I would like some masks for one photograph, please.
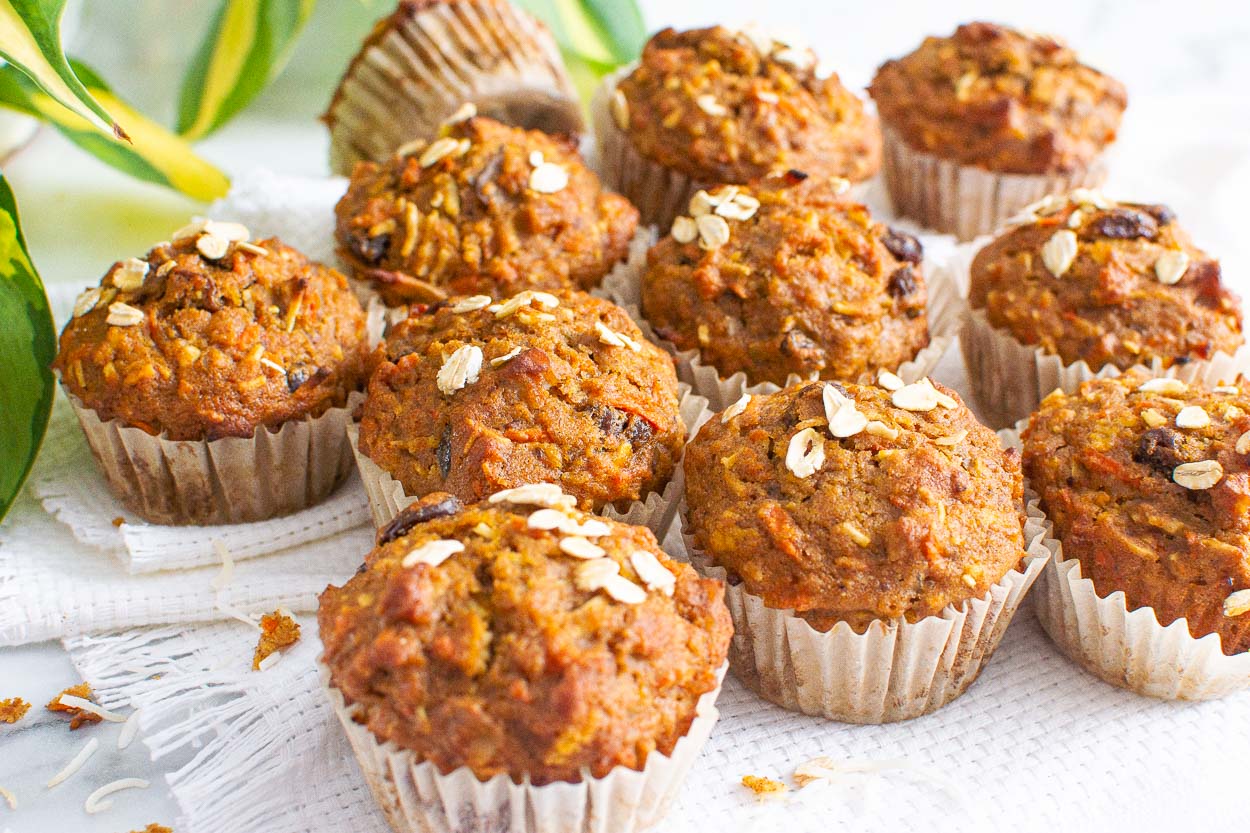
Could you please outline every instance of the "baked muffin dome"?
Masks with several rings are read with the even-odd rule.
[[[447,772],[466,765],[482,780],[501,773],[537,784],[579,780],[583,767],[599,778],[617,766],[640,770],[651,752],[668,754],[692,724],[699,698],[715,688],[732,629],[720,582],[698,577],[692,568],[667,558],[648,529],[584,515],[561,501],[556,487],[522,489],[467,508],[449,494],[431,495],[397,517],[355,577],[322,593],[318,619],[332,685],[359,708],[358,717],[381,742],[390,741]]]
[[[873,220],[866,206],[839,201],[836,186],[827,181],[790,188],[725,186],[696,194],[688,209],[694,217],[677,218],[671,233],[650,250],[641,289],[642,310],[658,334],[683,350],[698,350],[702,361],[716,367],[722,378],[743,371],[751,384],[767,381],[783,386],[789,374],[853,381],[880,368],[895,369],[929,343],[921,246],[916,239]]]
[[[418,142],[386,163],[361,162],[354,167],[348,191],[336,207],[336,232],[341,254],[357,278],[371,282],[389,304],[437,301],[454,294],[484,293],[504,298],[524,289],[592,288],[627,252],[639,214],[623,197],[603,191],[596,175],[586,168],[570,140],[508,126],[481,116],[447,125],[442,136],[430,143]]]
[[[84,291],[63,331],[54,367],[66,389],[103,420],[119,419],[127,425],[175,440],[209,440],[225,437],[251,437],[258,426],[274,426],[345,405],[349,393],[362,387],[369,348],[365,313],[343,274],[308,259],[276,238],[249,243],[247,229],[235,223],[198,221],[175,233],[173,242],[159,244],[144,256],[114,263],[98,287]]]
[[[861,633],[872,621],[905,617],[911,622],[939,613],[945,606],[981,596],[1024,558],[1021,475],[1016,451],[1003,449],[994,433],[980,424],[951,391],[925,380],[908,386],[887,374],[882,381],[890,386],[809,382],[739,402],[707,422],[686,449],[687,527],[698,549],[773,609],[791,609],[817,630],[827,631],[843,620]]]
[[[979,22],[962,25],[949,37],[928,37],[914,52],[880,66],[870,87],[883,125],[899,133],[908,146],[949,159],[1003,173],[1039,174],[1084,169],[1114,140],[1128,99],[1122,83],[1079,62],[1074,52],[1052,37],[1024,33],[996,24]]]
[[[408,495],[447,491],[470,503],[502,489],[532,482],[556,482],[587,510],[640,499],[667,483],[680,456],[686,433],[679,413],[676,374],[670,357],[644,338],[625,312],[611,303],[576,291],[540,293],[527,291],[496,305],[484,296],[454,298],[427,309],[416,309],[392,330],[381,348],[361,412],[359,449],[401,484]]]
[[[697,182],[746,183],[793,168],[817,176],[839,176],[856,182],[870,178],[880,166],[881,139],[875,118],[865,112],[863,102],[843,86],[836,75],[817,76],[815,55],[809,50],[794,48],[763,35],[716,27],[679,32],[669,28],[658,32],[646,43],[638,66],[618,84],[614,107],[616,120],[640,155],[666,168],[676,169]]]
[[[1233,354],[1242,343],[1240,300],[1222,284],[1219,263],[1194,246],[1167,206],[1113,202],[1097,192],[1075,190],[1068,198],[1048,199],[1026,211],[1019,224],[1009,228],[978,253],[971,267],[970,304],[984,310],[990,325],[1008,331],[1018,341],[1060,356],[1067,365],[1084,360],[1094,371],[1109,363],[1123,369],[1159,358],[1165,366],[1196,359],[1208,359],[1217,351]]]
[[[1099,597],[1124,590],[1128,610],[1151,607],[1162,626],[1184,617],[1194,638],[1217,632],[1224,652],[1231,655],[1250,649],[1250,448],[1250,390],[1243,382],[1211,389],[1132,372],[1121,377],[1087,380],[1074,395],[1056,391],[1044,400],[1023,434],[1023,468],[1064,548],[1064,557],[1079,559],[1083,576],[1092,580]]]

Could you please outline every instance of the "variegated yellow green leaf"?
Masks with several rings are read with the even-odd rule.
[[[126,134],[105,106],[93,98],[86,85],[77,77],[62,49],[60,27],[66,0],[0,0],[0,58],[21,71],[45,93],[94,128],[124,139]]]
[[[0,493],[0,520],[7,513],[28,475],[43,438],[51,408],[54,386],[50,365],[56,353],[56,335],[43,285],[30,259],[21,230],[15,200],[6,180],[0,175],[0,337],[0,354],[3,358],[3,370],[0,374]]]
[[[567,59],[573,54],[589,67],[603,74],[615,67],[637,58],[646,39],[646,30],[638,5],[632,0],[519,0],[519,4],[533,13],[549,25]]]
[[[84,118],[67,109],[22,74],[9,67],[0,68],[0,105],[21,111],[50,123],[75,144],[116,168],[135,177],[178,190],[198,200],[209,201],[223,196],[229,188],[229,180],[219,169],[196,155],[187,141],[139,113],[115,95],[91,69],[75,61],[72,67],[94,97],[125,122],[130,132],[130,143],[118,142],[94,129]]]
[[[186,73],[179,106],[177,131],[189,139],[200,138],[214,131],[245,107],[284,66],[297,37],[313,10],[316,0],[223,0],[208,31]]]

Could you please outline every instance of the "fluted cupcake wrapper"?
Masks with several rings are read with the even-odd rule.
[[[1214,632],[1197,639],[1191,634],[1188,619],[1179,619],[1163,627],[1151,606],[1129,610],[1124,589],[1100,597],[1091,579],[1083,578],[1079,559],[1065,557],[1061,542],[1056,542],[1054,557],[1039,576],[1035,610],[1045,632],[1068,657],[1090,673],[1111,684],[1160,699],[1201,700],[1214,699],[1250,687],[1250,651],[1230,656],[1222,652],[1220,636]],[[1023,419],[1013,428],[998,432],[1005,445],[1021,448],[1020,434],[1028,423]],[[1026,499],[1032,512],[1043,520],[1048,536],[1052,536],[1051,524],[1039,506],[1039,497],[1026,484]],[[1196,624],[1203,627],[1213,615],[1223,614],[1207,610]]]
[[[515,784],[505,773],[482,782],[467,766],[443,774],[432,764],[390,742],[380,743],[369,729],[354,720],[357,708],[346,703],[341,693],[333,687],[324,663],[317,662],[326,694],[348,737],[368,786],[395,833],[478,833],[497,830],[513,833],[633,833],[657,824],[670,808],[720,715],[715,705],[725,668],[720,669],[717,687],[698,699],[695,719],[669,755],[652,751],[641,771],[619,766],[598,779],[585,770],[579,782],[532,785],[527,779]]]
[[[416,138],[433,139],[442,123],[466,102],[473,102],[480,113],[510,124],[541,129],[553,133],[579,133],[584,129],[579,100],[566,71],[553,36],[541,22],[504,0],[467,0],[463,2],[427,4],[411,17],[367,43],[348,70],[326,116],[331,128],[331,170],[347,176],[355,162],[362,160],[386,161],[402,145]]]
[[[639,209],[642,223],[655,225],[665,234],[676,217],[686,213],[690,200],[699,189],[724,183],[701,183],[676,170],[667,168],[641,155],[612,116],[611,103],[618,83],[636,68],[637,63],[631,63],[606,76],[593,95],[590,106],[591,120],[597,147],[599,176],[606,186],[626,197]],[[861,201],[867,190],[867,183],[853,183],[845,196],[848,201]]]
[[[345,429],[365,488],[376,527],[381,528],[420,496],[407,495],[400,483],[359,449],[359,424],[350,420]],[[684,470],[679,461],[675,468],[672,477],[660,492],[652,492],[643,499],[631,502],[623,510],[608,504],[598,513],[610,519],[633,525],[645,526],[655,534],[658,540],[663,541],[674,520],[684,488]],[[696,425],[695,421],[707,410],[707,400],[691,392],[688,386],[679,385],[679,414],[687,430],[687,438],[693,435]]]
[[[994,429],[1009,427],[1034,412],[1043,398],[1057,388],[1071,394],[1086,380],[1120,375],[1123,371],[1111,364],[1094,370],[1084,361],[1066,365],[1062,358],[1032,345],[1021,344],[1009,331],[993,327],[983,310],[967,309],[960,338],[968,378],[982,418]],[[1198,383],[1212,386],[1233,381],[1240,373],[1250,373],[1250,345],[1243,345],[1233,354],[1218,352],[1211,358],[1165,368],[1159,359],[1132,368],[1152,375],[1174,377],[1188,383]],[[970,267],[976,253],[986,241],[982,240],[963,245],[940,269],[947,285],[958,287],[959,295],[967,298]]]
[[[1057,544],[1049,539],[1041,514],[1031,507],[1024,526],[1026,553],[1021,565],[1005,574],[986,594],[913,623],[903,619],[874,621],[862,635],[842,621],[827,632],[817,631],[790,609],[772,609],[742,585],[729,583],[727,571],[698,550],[683,524],[683,539],[692,564],[702,574],[726,583],[726,600],[735,627],[730,649],[730,667],[737,678],[762,697],[788,710],[850,723],[877,724],[911,719],[933,711],[955,699],[971,685],[993,653],[1033,582],[1042,572]]]
[[[1020,174],[1000,173],[942,158],[910,147],[895,130],[883,124],[883,171],[887,187],[896,212],[934,230],[955,235],[965,241],[994,231],[1003,222],[1025,207],[1049,194],[1063,194],[1077,187],[1100,187],[1107,178],[1107,164],[1101,155],[1088,168],[1065,174]]]
[[[708,400],[712,411],[721,411],[747,393],[753,395],[773,393],[782,388],[771,382],[750,384],[745,372],[738,372],[726,378],[713,366],[702,361],[698,350],[681,350],[655,332],[641,312],[641,279],[645,264],[645,252],[640,264],[630,269],[620,269],[608,275],[602,286],[603,293],[629,313],[649,340],[661,346],[674,356],[678,378]],[[929,278],[929,301],[927,313],[930,331],[930,342],[911,359],[892,371],[907,383],[913,383],[930,374],[960,333],[965,313],[965,305],[957,287],[946,283],[946,272],[926,261],[925,270]],[[815,374],[807,379],[792,373],[786,380],[786,386],[816,378]],[[876,375],[869,372],[860,382],[870,382]]]

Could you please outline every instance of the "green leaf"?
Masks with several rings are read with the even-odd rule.
[[[639,7],[634,0],[518,0],[520,5],[547,23],[570,64],[582,63],[604,75],[617,66],[637,58],[646,39],[647,34]]]
[[[0,0],[0,57],[30,78],[40,89],[94,128],[122,139],[128,137],[103,104],[95,99],[87,87],[77,76],[66,58],[61,43],[60,26],[66,0]]]
[[[53,399],[54,382],[50,367],[56,352],[56,335],[48,302],[40,279],[30,259],[21,230],[16,203],[7,181],[0,173],[0,356],[4,356],[4,367],[0,377],[0,435],[5,439],[0,445],[0,520],[7,514],[29,473],[45,433]]]
[[[250,103],[283,67],[300,32],[313,11],[315,0],[223,0],[208,31],[187,71],[180,98],[177,131],[188,139],[198,139],[216,130]]]
[[[22,73],[11,67],[0,67],[0,105],[31,115],[53,125],[72,142],[115,168],[135,177],[180,191],[198,200],[209,201],[223,196],[229,188],[229,181],[221,171],[198,156],[185,140],[139,113],[115,95],[91,69],[76,61],[71,65],[93,96],[126,121],[131,133],[130,143],[120,143],[99,132],[83,118],[67,109]]]

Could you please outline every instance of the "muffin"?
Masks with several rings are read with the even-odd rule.
[[[640,207],[644,221],[666,227],[703,183],[747,184],[794,170],[818,178],[841,177],[858,184],[874,176],[880,164],[881,140],[875,118],[866,112],[862,101],[843,86],[836,75],[819,76],[815,54],[754,31],[741,32],[718,26],[688,31],[662,30],[648,40],[638,64],[608,78],[591,107],[605,180]]]
[[[949,38],[928,37],[914,52],[880,66],[870,87],[885,137],[884,174],[896,210],[930,228],[966,239],[990,232],[1014,212],[1048,194],[1060,194],[1078,186],[1099,186],[1105,178],[1104,150],[1114,141],[1128,99],[1122,83],[1079,62],[1073,51],[1052,37],[1022,32],[996,24],[979,22],[962,25]]]
[[[782,387],[791,376],[855,381],[880,369],[895,370],[929,344],[922,248],[916,238],[875,221],[865,206],[843,201],[827,182],[790,188],[725,186],[697,193],[666,237],[650,250],[641,283],[641,308],[657,335],[716,370],[721,381],[741,372],[747,385],[769,382]]]
[[[1022,531],[1022,489],[1018,453],[1004,448],[950,390],[926,380],[908,385],[885,373],[877,385],[803,382],[773,394],[748,396],[705,424],[686,450],[686,537],[707,575],[725,576],[736,627],[730,666],[745,683],[766,698],[791,709],[854,722],[885,722],[925,714],[957,696],[976,678],[1046,556],[1035,544],[1038,530]],[[859,678],[847,678],[847,668],[859,669]]]
[[[1150,661],[1156,643],[1172,648],[1162,628],[1178,621],[1196,641],[1212,634],[1225,656],[1241,655],[1250,648],[1250,429],[1250,388],[1235,384],[1208,388],[1134,371],[1121,376],[1087,381],[1072,395],[1058,390],[1046,398],[1023,431],[1023,468],[1063,548],[1061,559],[1046,578],[1071,598],[1076,593],[1066,571],[1092,581],[1092,593],[1101,598],[1122,592],[1122,600],[1105,614],[1075,618],[1069,632],[1061,617],[1043,616],[1048,630],[1065,650],[1107,681],[1163,696],[1184,696],[1182,692],[1157,691],[1124,672],[1125,652],[1107,650],[1111,663],[1100,660],[1101,650],[1084,648],[1086,642],[1096,645],[1125,631],[1101,622],[1102,615],[1124,619],[1127,613],[1144,607],[1151,612],[1150,621],[1130,643],[1126,661],[1149,664],[1161,684],[1174,685],[1167,675],[1179,675],[1175,663]],[[1242,686],[1250,682],[1249,673],[1242,675]]]
[[[462,829],[486,829],[511,819],[513,830],[573,829],[553,820],[610,804],[630,831],[658,822],[715,721],[714,700],[732,629],[720,582],[700,577],[689,566],[668,559],[649,530],[586,515],[572,508],[574,499],[547,483],[495,494],[489,501],[467,506],[448,493],[433,493],[398,515],[354,577],[322,593],[318,616],[328,690],[372,788],[396,830],[446,830],[450,818]]]
[[[1045,393],[1059,386],[1074,390],[1065,380],[1043,378],[1042,365],[1083,367],[1085,379],[1107,366],[1120,370],[1140,365],[1191,372],[1222,354],[1226,360],[1243,346],[1240,300],[1222,284],[1219,262],[1194,246],[1167,206],[1115,202],[1096,192],[1081,190],[1061,199],[1049,198],[1028,211],[976,254],[970,268],[969,303],[974,313],[965,337],[965,353],[979,402],[1003,425],[1027,415]]]
[[[208,524],[255,521],[301,509],[324,498],[351,469],[351,452],[343,436],[348,396],[363,385],[369,346],[366,315],[344,276],[272,238],[251,244],[248,229],[236,224],[208,220],[191,223],[142,257],[114,263],[99,285],[82,293],[61,335],[54,365],[112,490],[133,511],[153,523]]]
[[[551,33],[543,23],[507,0],[401,0],[391,14],[377,22],[349,65],[323,118],[330,133],[330,169],[346,177],[359,161],[387,162],[401,146],[415,139],[434,140],[441,124],[467,103],[477,111],[508,124],[573,136],[584,130],[581,106]]]
[[[593,288],[627,253],[639,214],[623,197],[602,191],[598,178],[585,167],[573,143],[560,138],[508,126],[483,116],[447,124],[442,135],[431,143],[416,142],[385,163],[361,162],[354,168],[348,190],[335,208],[338,250],[355,277],[372,285],[389,305],[439,301],[451,295],[483,293],[499,299],[526,289]]]
[[[397,482],[405,495],[418,496],[435,491],[449,492],[468,503],[504,489],[532,482],[558,483],[584,510],[622,509],[669,485],[686,438],[673,363],[663,351],[646,341],[624,311],[607,301],[574,291],[526,292],[498,304],[483,296],[458,297],[412,313],[392,330],[379,350],[359,418],[359,448],[367,487],[380,483],[379,493]],[[375,500],[375,519],[385,521],[403,502]]]

